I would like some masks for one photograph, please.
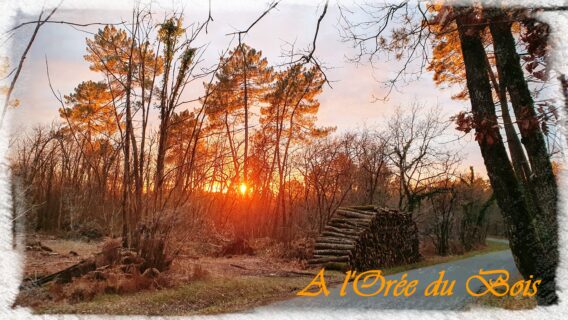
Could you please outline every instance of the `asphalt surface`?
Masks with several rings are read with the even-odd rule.
[[[354,293],[352,283],[347,286],[346,295],[342,297],[339,295],[340,286],[331,289],[328,296],[321,295],[316,297],[298,297],[259,308],[254,311],[263,312],[293,310],[310,309],[343,310],[347,309],[368,310],[378,309],[383,310],[409,309],[428,310],[463,310],[469,303],[472,298],[466,290],[466,280],[470,277],[479,273],[480,269],[489,270],[504,269],[508,271],[513,279],[519,274],[510,251],[504,250],[455,261],[412,270],[397,274],[386,276],[385,280],[400,279],[403,273],[407,273],[407,280],[419,280],[416,292],[409,297],[402,296],[396,297],[390,294],[386,297],[380,294],[372,297],[361,297]],[[429,284],[439,278],[440,271],[445,271],[444,279],[456,281],[452,296],[425,296],[424,291]],[[469,288],[475,292],[481,290],[483,285],[479,281],[475,280],[470,283]],[[373,292],[372,288],[378,289],[380,283],[365,292]]]

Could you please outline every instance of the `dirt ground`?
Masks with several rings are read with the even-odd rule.
[[[96,252],[100,251],[102,245],[102,241],[89,241],[91,242],[62,239],[58,239],[53,236],[41,235],[36,234],[34,235],[28,235],[24,244],[25,248],[24,254],[25,256],[24,275],[24,279],[33,279],[62,270],[79,262],[91,256]],[[43,247],[38,247],[39,243]]]
[[[266,275],[270,276],[302,274],[307,272],[302,264],[297,261],[290,261],[275,258],[262,247],[257,255],[239,255],[223,257],[215,257],[196,254],[189,252],[178,255],[168,272],[179,277],[180,281],[190,276],[191,270],[197,265],[207,272],[208,276],[213,278],[224,277],[251,276],[261,276]],[[28,245],[25,253],[24,279],[33,279],[60,271],[85,259],[100,251],[104,240],[87,242],[76,240],[58,239],[52,236],[35,234],[27,237],[27,244],[40,242],[41,246],[50,249],[50,251]],[[192,247],[194,243],[187,246]]]

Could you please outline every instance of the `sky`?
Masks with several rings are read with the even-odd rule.
[[[374,99],[384,97],[388,89],[382,82],[390,79],[401,66],[401,62],[385,58],[375,62],[372,68],[369,63],[356,64],[348,60],[356,54],[351,42],[342,41],[339,31],[339,12],[335,4],[330,4],[327,14],[321,24],[317,44],[316,56],[327,68],[326,74],[332,86],[325,86],[319,100],[321,104],[317,124],[321,126],[336,126],[338,133],[369,127],[381,127],[393,113],[396,107],[407,108],[415,101],[428,108],[438,106],[445,118],[469,108],[469,101],[455,101],[450,98],[457,90],[437,88],[432,80],[432,74],[425,72],[420,79],[402,85],[391,93],[386,101]],[[20,107],[10,112],[11,132],[19,133],[39,124],[48,124],[59,119],[58,104],[49,87],[46,69],[47,60],[54,89],[63,95],[70,93],[77,84],[86,80],[102,80],[98,74],[91,72],[83,58],[85,51],[85,41],[98,27],[75,28],[59,24],[47,24],[42,27],[30,52],[15,94],[20,101]],[[287,62],[282,53],[292,42],[297,50],[305,50],[311,43],[322,6],[287,2],[279,5],[250,30],[244,39],[247,44],[262,51],[270,64],[277,65]],[[213,1],[211,9],[214,20],[210,25],[207,33],[198,38],[196,45],[206,45],[203,66],[215,65],[223,49],[236,44],[236,39],[226,34],[247,28],[267,8],[267,1],[235,1],[229,2]],[[126,10],[59,10],[51,19],[82,23],[97,22],[113,23],[129,19],[131,13]],[[486,174],[477,144],[470,135],[457,140],[462,135],[451,126],[443,140],[452,141],[446,145],[462,155],[464,168],[473,165],[478,173]],[[208,9],[206,2],[200,1],[184,2],[185,24],[206,20]],[[28,40],[34,26],[29,26],[17,34],[14,55],[22,51],[24,43]],[[202,83],[195,82],[185,94],[189,100],[202,94]],[[19,21],[28,21],[34,17],[21,15]],[[155,7],[158,15],[163,14],[163,9]]]

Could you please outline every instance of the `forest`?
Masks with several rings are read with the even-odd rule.
[[[105,260],[112,250],[132,251],[142,261],[136,273],[147,275],[148,271],[166,273],[188,256],[230,256],[264,250],[302,270],[311,270],[306,261],[313,255],[315,239],[325,230],[339,207],[368,205],[396,210],[408,215],[417,228],[421,257],[460,255],[486,247],[487,236],[507,238],[521,277],[543,279],[537,302],[543,305],[556,304],[555,271],[558,263],[557,174],[563,167],[558,119],[560,113],[568,111],[565,102],[551,97],[552,90],[567,94],[566,78],[548,67],[550,27],[536,18],[544,9],[473,6],[451,6],[441,2],[430,3],[366,4],[351,8],[324,2],[313,20],[313,41],[306,50],[286,52],[285,64],[267,60],[262,47],[254,48],[243,40],[277,13],[278,0],[251,19],[251,25],[231,35],[235,40],[214,63],[203,64],[206,47],[198,44],[213,21],[214,11],[202,22],[187,21],[182,11],[161,12],[140,4],[134,7],[129,20],[118,24],[100,24],[97,31],[85,36],[83,59],[96,80],[79,81],[71,92],[61,93],[54,85],[47,57],[45,63],[51,97],[58,109],[59,117],[12,136],[9,153],[14,245],[19,233],[102,243]],[[372,63],[390,54],[402,66],[385,85],[391,89],[418,76],[429,77],[439,88],[461,88],[451,99],[468,102],[468,110],[456,109],[452,118],[445,116],[438,105],[425,105],[418,99],[409,104],[390,103],[395,111],[378,126],[346,131],[318,124],[321,94],[334,86],[316,45],[321,24],[330,19],[331,6],[338,15],[340,39],[353,46],[352,63]],[[479,172],[446,138],[448,133],[475,140],[485,169]],[[15,87],[25,85],[18,77],[27,55],[2,69],[13,81],[4,88],[7,97],[4,109],[25,108],[12,93]],[[38,18],[15,26],[11,32],[35,26],[28,49],[44,24],[53,22],[74,25],[52,19],[56,9],[42,11]],[[197,99],[186,100],[188,90],[200,92]],[[421,75],[409,67],[418,63]],[[35,250],[29,239],[25,250]]]

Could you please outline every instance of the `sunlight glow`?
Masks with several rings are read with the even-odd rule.
[[[217,181],[216,181],[212,183],[206,183],[204,187],[204,191],[212,193],[227,193],[228,190],[226,186],[221,183]]]
[[[239,187],[239,189],[241,193],[241,194],[245,195],[247,191],[247,185],[245,183],[241,183]]]

